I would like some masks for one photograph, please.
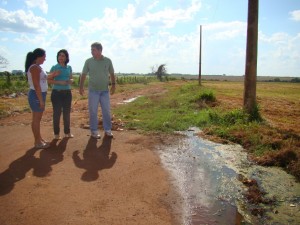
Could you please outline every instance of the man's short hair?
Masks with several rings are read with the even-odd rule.
[[[101,51],[102,51],[103,47],[102,47],[101,43],[97,42],[96,42],[91,45],[92,49],[93,47]]]

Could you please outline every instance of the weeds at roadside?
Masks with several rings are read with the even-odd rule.
[[[195,83],[188,83],[179,87],[168,87],[168,92],[158,96],[144,96],[129,104],[116,109],[115,113],[117,117],[123,118],[127,121],[125,126],[130,129],[138,129],[153,132],[172,132],[178,130],[185,130],[193,126],[199,127],[211,138],[216,137],[224,143],[225,140],[242,145],[249,153],[252,159],[261,164],[268,161],[268,165],[281,166],[300,180],[300,142],[298,138],[292,137],[285,137],[286,132],[276,130],[267,123],[260,114],[260,110],[258,105],[254,114],[250,116],[241,109],[225,109],[219,105],[218,100],[215,94],[211,89],[204,86],[199,86]],[[291,141],[296,146],[290,146]],[[284,153],[289,148],[289,154]],[[280,163],[281,157],[284,163]],[[269,159],[271,158],[275,161],[272,162]]]

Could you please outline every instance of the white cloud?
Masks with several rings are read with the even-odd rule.
[[[177,23],[191,20],[196,13],[200,10],[201,4],[197,1],[193,1],[191,5],[185,9],[174,9],[166,8],[163,10],[152,14],[148,9],[155,6],[156,3],[147,5],[143,4],[146,2],[137,1],[137,5],[129,4],[121,13],[117,10],[108,8],[104,9],[104,16],[101,18],[95,18],[89,21],[80,20],[79,23],[80,24],[79,33],[84,35],[91,34],[95,34],[99,33],[101,35],[101,39],[107,39],[114,40],[114,45],[118,44],[119,48],[127,50],[137,50],[140,46],[144,45],[148,38],[155,35],[156,36],[159,32],[169,28],[173,28]],[[145,13],[141,13],[142,10]]]
[[[153,1],[155,2],[151,2],[153,3],[146,8],[149,10],[151,10],[155,8],[159,3],[159,1]]]
[[[31,8],[38,8],[45,14],[47,14],[48,10],[48,5],[46,1],[47,0],[26,0],[25,2],[28,7]]]
[[[264,71],[263,75],[284,75],[291,76],[294,72],[298,70],[299,67],[300,55],[299,51],[300,47],[300,32],[295,36],[290,36],[289,34],[280,32],[282,33],[275,33],[270,36],[265,35],[262,33],[259,34],[259,39],[261,42],[261,51],[259,51],[259,58],[258,62],[262,72]],[[273,71],[273,74],[270,74],[270,71]],[[276,67],[275,73],[274,71],[274,67]]]
[[[226,40],[235,38],[240,36],[244,36],[246,35],[247,23],[245,22],[237,21],[233,21],[231,22],[220,22],[204,25],[203,26],[203,31],[208,31],[214,33],[210,35],[211,40],[212,39],[219,40]]]
[[[28,33],[46,33],[50,30],[55,30],[58,28],[58,24],[50,22],[49,22],[45,19],[44,18],[35,16],[30,10],[26,12],[22,10],[12,11],[10,12],[0,8],[0,31],[7,32]]]
[[[6,47],[2,46],[0,46],[0,55],[4,56],[9,55],[9,51]]]
[[[154,13],[148,11],[143,14],[139,14],[139,6],[135,6],[130,3],[125,10],[124,9],[120,17],[116,9],[112,9],[106,8],[104,11],[104,15],[102,19],[96,18],[89,21],[80,21],[82,26],[86,27],[85,31],[90,31],[94,32],[100,29],[107,29],[111,31],[114,30],[116,31],[122,29],[120,30],[132,29],[145,30],[145,27],[151,28],[154,27],[164,27],[171,28],[175,26],[179,22],[191,20],[195,13],[199,11],[201,4],[194,0],[192,5],[186,9],[171,9],[167,8],[161,11]],[[90,28],[94,27],[94,29]]]
[[[281,32],[279,33],[275,33],[270,36],[264,35],[263,33],[259,33],[259,40],[260,40],[264,42],[278,45],[279,44],[286,43],[286,41],[290,38],[288,34],[286,33]]]
[[[192,20],[195,14],[199,11],[201,7],[201,3],[198,1],[193,1],[191,6],[190,6],[186,9],[173,9],[167,8],[161,11],[154,13],[149,13],[151,12],[146,13],[146,16],[142,19],[145,21],[145,25],[156,26],[154,25],[162,26],[166,28],[172,28],[179,22]]]
[[[2,37],[4,38],[0,38],[0,41],[4,42],[10,40],[6,37]]]
[[[300,21],[300,10],[296,10],[289,13],[291,15],[291,19],[296,21]]]

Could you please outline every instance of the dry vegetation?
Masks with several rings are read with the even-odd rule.
[[[282,167],[290,173],[296,176],[297,179],[300,180],[300,123],[298,122],[300,118],[300,84],[294,83],[283,83],[257,82],[257,101],[259,105],[261,115],[265,121],[259,126],[249,132],[251,132],[259,137],[261,143],[270,146],[273,151],[265,152],[261,155],[251,155],[251,158],[258,163],[265,166],[278,166]],[[209,87],[216,91],[216,96],[221,108],[225,110],[230,110],[243,107],[243,82],[204,82],[204,86]],[[248,131],[249,130],[245,129],[232,134],[241,145],[251,153],[254,152],[250,143]],[[214,136],[210,138],[217,140]]]

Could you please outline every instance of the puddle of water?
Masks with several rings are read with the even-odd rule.
[[[224,224],[298,224],[300,220],[300,184],[295,182],[294,178],[278,168],[267,168],[256,165],[248,161],[246,152],[238,145],[222,145],[205,140],[195,136],[193,131],[183,132],[185,137],[179,139],[175,146],[165,147],[159,150],[161,160],[166,169],[170,171],[175,184],[183,198],[183,224],[187,225],[208,224],[216,224],[220,225]],[[252,215],[251,210],[256,207],[247,202],[244,196],[246,188],[237,178],[240,174],[248,178],[257,180],[261,188],[267,193],[267,197],[278,199],[275,205],[269,206],[259,205],[268,212],[262,217]]]
[[[134,101],[138,98],[142,96],[136,96],[136,97],[125,100],[122,102],[117,104],[126,104]]]

